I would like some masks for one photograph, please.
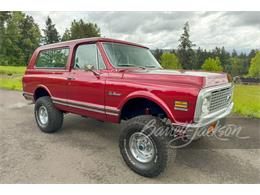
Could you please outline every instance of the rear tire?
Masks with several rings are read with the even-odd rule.
[[[161,119],[148,115],[141,115],[143,116],[138,116],[131,119],[126,122],[125,128],[123,128],[120,135],[119,142],[120,151],[124,160],[130,169],[143,176],[152,178],[157,176],[164,171],[169,159],[173,160],[172,159],[172,153],[168,147],[168,142],[169,140],[167,136],[163,135],[162,136],[152,133],[152,128],[144,128],[151,120],[155,120],[153,126],[157,129],[161,128],[165,126]]]
[[[62,127],[63,121],[63,112],[55,108],[50,97],[49,96],[45,96],[37,99],[35,104],[35,108],[34,110],[36,122],[41,131],[47,133],[52,133],[57,131]]]

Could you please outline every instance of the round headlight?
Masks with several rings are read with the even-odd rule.
[[[210,96],[208,96],[203,99],[202,108],[202,115],[205,115],[209,113],[210,101]]]

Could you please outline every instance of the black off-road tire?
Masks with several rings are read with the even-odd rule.
[[[165,124],[159,118],[148,115],[141,115],[128,120],[125,125],[125,126],[121,131],[119,139],[119,143],[120,151],[124,160],[130,169],[131,169],[135,172],[143,176],[152,178],[157,176],[162,173],[165,169],[168,163],[174,159],[176,152],[169,148],[169,137],[164,135],[160,136],[150,132],[153,132],[151,128],[146,129],[142,131],[149,121],[155,120],[154,128],[158,129],[164,127]],[[130,150],[129,140],[132,135],[137,132],[141,132],[141,131],[151,139],[156,149],[155,154],[153,158],[150,162],[143,163],[137,160],[132,154]]]
[[[48,96],[45,96],[38,98],[36,101],[34,110],[35,118],[37,124],[41,131],[45,133],[53,133],[57,131],[62,127],[63,121],[63,112],[62,112],[54,107],[54,105],[52,102],[51,98]],[[42,107],[43,105],[46,109],[48,114],[48,120],[47,124],[44,125],[40,123],[38,112],[39,112],[39,108]]]

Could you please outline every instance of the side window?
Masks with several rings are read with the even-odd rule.
[[[96,44],[88,44],[84,45],[81,45],[77,47],[74,63],[74,68],[77,69],[85,69],[83,68],[87,65],[92,65],[96,68],[94,69],[98,69],[97,62],[97,49]]]
[[[69,48],[57,48],[59,49],[54,49],[44,50],[40,52],[37,59],[36,66],[38,68],[65,68],[66,66],[69,54]]]

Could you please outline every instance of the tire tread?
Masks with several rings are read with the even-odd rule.
[[[45,96],[38,98],[35,104],[35,117],[37,117],[36,114],[36,108],[37,110],[38,106],[43,105],[47,108],[48,114],[49,119],[48,124],[45,128],[41,127],[37,121],[38,126],[41,130],[42,131],[46,133],[53,133],[57,131],[62,127],[63,121],[63,113],[59,110],[55,108],[53,103],[52,102],[51,98],[48,96]]]

